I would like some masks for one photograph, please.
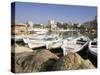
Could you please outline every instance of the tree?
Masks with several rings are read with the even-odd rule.
[[[74,29],[77,29],[78,27],[78,23],[75,23],[73,26]]]
[[[57,27],[62,28],[62,24],[59,22],[57,22]]]
[[[67,23],[63,23],[63,28],[66,29],[68,28],[68,24]]]

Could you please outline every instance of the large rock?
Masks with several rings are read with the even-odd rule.
[[[59,59],[59,57],[58,57],[54,54],[52,53],[48,50],[41,50],[39,51],[35,52],[37,53],[31,53],[17,54],[16,58],[16,62],[19,66],[20,65],[21,68],[23,69],[22,72],[34,72],[47,71],[52,71],[52,68],[55,63],[57,59]]]
[[[80,56],[76,53],[71,53],[67,54],[67,55],[62,57],[62,58],[58,60],[56,64],[54,65],[53,70],[59,70],[57,71],[62,70],[72,70],[85,69],[90,69],[95,68],[92,63],[88,60],[85,60]]]
[[[83,67],[81,68],[86,69],[94,69],[95,67],[94,66],[89,59],[82,61],[82,62]]]
[[[53,69],[51,69],[53,65],[58,58],[58,57],[49,51],[47,50],[43,50],[37,53],[36,54],[32,59],[30,62],[30,64],[26,66],[26,69],[25,67],[24,72],[32,72],[45,71],[49,71]]]

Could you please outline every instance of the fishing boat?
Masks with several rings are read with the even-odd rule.
[[[37,48],[45,46],[45,44],[41,42],[40,43],[41,39],[45,36],[40,35],[42,36],[35,34],[33,35],[27,35],[23,36],[23,40],[26,46],[28,46],[30,48]]]
[[[61,46],[62,43],[60,39],[55,35],[37,35],[39,36],[28,37],[24,37],[23,39],[24,43],[28,44],[29,48],[32,48],[41,47],[44,46],[42,47],[46,46],[46,50],[47,49],[55,48]]]
[[[14,35],[16,36],[11,36],[11,39],[15,41],[15,42],[20,41],[22,41],[23,40],[21,35]]]
[[[91,40],[89,43],[89,47],[88,45],[89,51],[90,53],[96,56],[97,56],[97,39],[93,39],[95,40]]]
[[[45,44],[44,43],[34,42],[28,42],[27,45],[28,43],[28,47],[33,49],[38,48],[45,47]]]
[[[30,40],[31,42],[34,41],[32,42],[39,40],[40,40],[44,37],[46,36],[42,35],[35,34],[33,35],[24,35],[23,38],[24,43],[27,44]]]
[[[57,37],[54,37],[50,36],[48,37],[47,37],[44,39],[46,46],[47,49],[52,49],[56,48],[61,47],[62,43],[62,39],[61,39]]]
[[[63,55],[65,55],[70,52],[76,52],[81,51],[84,47],[88,45],[89,39],[89,38],[84,36],[80,36],[76,38],[75,38],[72,40],[67,40],[67,39],[63,41],[63,45],[61,47],[63,50]]]

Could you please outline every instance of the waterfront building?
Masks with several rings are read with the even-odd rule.
[[[54,20],[49,20],[48,23],[49,28],[51,28],[51,30],[54,29],[58,28],[57,27],[57,26]]]
[[[17,24],[13,25],[15,24],[11,25],[11,34],[14,35],[19,35],[24,34],[28,31],[26,30],[27,28],[26,24],[20,23],[18,24]]]

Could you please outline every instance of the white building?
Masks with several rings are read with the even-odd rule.
[[[11,34],[13,35],[17,35],[26,34],[27,30],[27,25],[22,23],[18,23],[20,24],[11,25]]]
[[[26,23],[30,26],[28,27],[33,27],[33,22],[32,21],[29,21]]]
[[[57,26],[54,20],[50,20],[49,19],[48,24],[51,29],[55,29]]]

